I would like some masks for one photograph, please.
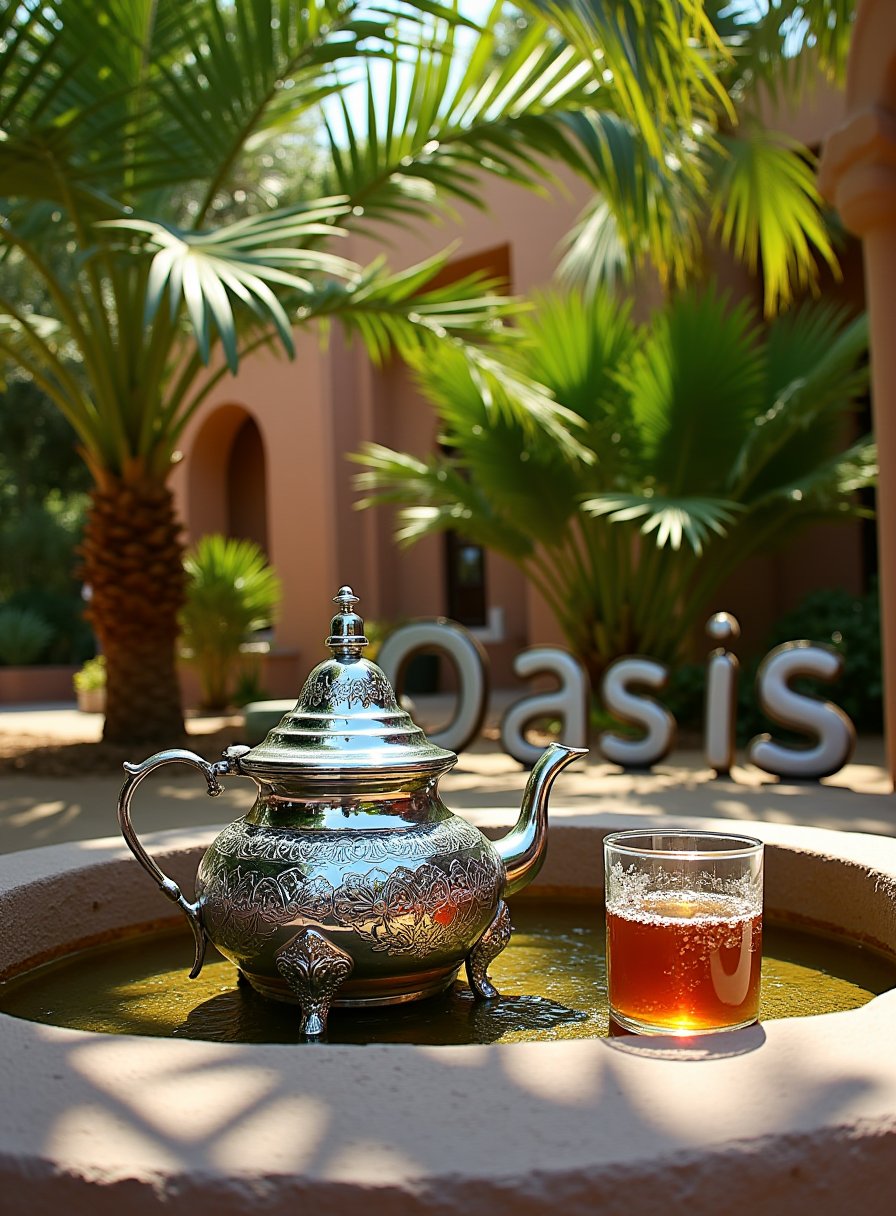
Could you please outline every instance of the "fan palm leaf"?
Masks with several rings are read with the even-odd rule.
[[[740,128],[737,138],[721,137],[722,155],[716,156],[711,183],[712,196],[711,223],[723,242],[752,272],[763,271],[766,310],[770,313],[813,285],[818,275],[813,259],[816,253],[838,274],[838,264],[821,211],[821,198],[815,183],[815,169],[811,155],[794,140],[752,124]]]
[[[863,514],[855,493],[873,482],[874,447],[866,438],[839,452],[845,416],[864,387],[865,326],[818,306],[775,320],[767,336],[757,329],[749,309],[710,289],[675,298],[641,330],[613,312],[613,299],[543,294],[518,323],[522,340],[494,348],[495,358],[544,378],[561,405],[575,405],[579,439],[591,452],[590,462],[570,462],[544,438],[534,447],[513,418],[497,417],[487,408],[461,361],[444,353],[417,372],[420,386],[437,409],[449,454],[422,461],[381,447],[358,454],[365,505],[398,505],[398,534],[404,543],[453,527],[514,560],[554,610],[569,642],[595,677],[617,656],[637,651],[672,662],[680,657],[696,621],[723,580],[749,555],[783,543],[809,522]]]
[[[680,104],[672,114],[655,98],[652,123],[647,127],[619,108],[620,120],[614,132],[604,132],[605,146],[617,169],[596,181],[597,197],[585,208],[570,238],[561,269],[566,284],[591,288],[596,281],[630,280],[642,265],[651,264],[663,281],[679,286],[701,271],[708,231],[752,270],[763,267],[766,311],[770,315],[789,304],[796,293],[817,283],[819,263],[826,263],[836,274],[838,263],[815,182],[810,151],[785,136],[765,131],[753,112],[761,85],[775,97],[781,89],[793,98],[806,84],[806,73],[822,67],[841,80],[855,0],[818,0],[805,4],[789,0],[766,0],[766,4],[706,3],[699,7],[718,37],[703,41],[701,53],[713,63],[714,83],[702,91],[695,85],[687,94],[693,106],[684,119]],[[589,0],[575,0],[566,24],[582,21],[580,10],[612,12],[612,8]],[[557,23],[568,6],[546,0],[537,7],[551,10]],[[724,101],[714,93],[717,84],[724,86]],[[591,17],[584,27],[594,31],[597,20]]]
[[[626,383],[645,462],[659,485],[673,497],[694,489],[711,492],[721,490],[720,472],[728,467],[739,450],[746,419],[758,413],[761,404],[762,366],[751,310],[745,301],[732,306],[725,296],[710,290],[699,294],[691,292],[674,300],[651,324]]]
[[[769,328],[765,349],[766,383],[764,394],[766,408],[756,415],[743,437],[743,444],[729,470],[729,492],[744,500],[759,496],[792,475],[793,467],[811,466],[834,442],[843,412],[843,403],[857,401],[867,389],[868,371],[865,355],[868,341],[867,320],[864,316],[848,322],[842,312],[825,305],[812,302],[791,315],[778,318]]]
[[[724,538],[741,505],[725,499],[691,496],[671,497],[661,494],[603,494],[586,500],[581,503],[583,512],[596,517],[605,516],[610,522],[621,523],[640,521],[640,533],[646,537],[655,532],[655,541],[658,548],[680,549],[685,541],[696,555],[700,555],[712,534]]]
[[[356,487],[367,496],[356,503],[360,508],[380,501],[401,505],[396,540],[406,546],[428,535],[459,529],[478,542],[514,556],[515,560],[526,560],[533,551],[533,539],[530,533],[510,516],[493,510],[474,480],[462,475],[449,458],[435,457],[422,461],[407,454],[397,453],[381,445],[368,442],[356,459],[367,467],[356,477]]]

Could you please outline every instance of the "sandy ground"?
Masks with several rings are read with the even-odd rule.
[[[821,782],[782,782],[745,763],[735,767],[730,778],[715,779],[697,750],[677,750],[649,773],[623,772],[594,753],[565,770],[558,778],[551,797],[551,814],[565,818],[582,811],[609,813],[631,821],[645,814],[801,824],[896,837],[896,800],[884,765],[882,741],[862,738],[850,765]],[[68,706],[0,710],[0,853],[64,842],[117,835],[116,807],[121,781],[120,759],[143,760],[144,754],[96,758],[102,723],[100,716],[81,714]],[[147,831],[225,823],[246,812],[254,799],[254,786],[248,780],[230,779],[222,797],[209,800],[204,783],[192,769],[177,767],[164,770],[143,783],[133,808],[136,828]],[[528,774],[493,742],[481,739],[440,782],[440,792],[449,808],[464,812],[486,807],[506,808],[508,823],[514,819]],[[240,739],[239,718],[194,718],[187,723],[193,749],[210,760],[219,754],[222,745]],[[415,715],[425,729],[431,728],[424,709]]]

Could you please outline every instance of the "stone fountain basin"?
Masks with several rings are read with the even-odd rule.
[[[893,1213],[896,1149],[896,989],[851,1012],[784,1020],[698,1040],[620,1038],[460,1047],[242,1045],[96,1034],[0,1017],[0,1205],[6,1216],[84,1212],[134,1216],[171,1210],[222,1216],[240,1213],[342,1215],[362,1203],[365,1216],[412,1216],[416,1213],[601,1213],[608,1216],[671,1212],[837,1215],[860,1206],[864,1216]],[[133,927],[171,918],[168,906],[121,843],[102,839],[0,857],[0,977]],[[750,822],[749,831],[767,841],[766,905],[769,916],[824,928],[896,954],[896,839]],[[630,825],[621,815],[595,816],[553,812],[549,856],[537,885],[544,894],[597,897],[602,886],[601,840],[607,831]],[[218,829],[157,834],[146,841],[166,871],[190,891],[199,858]],[[731,821],[658,819],[638,814],[637,825],[732,829]],[[469,814],[488,831],[501,832],[497,812]]]

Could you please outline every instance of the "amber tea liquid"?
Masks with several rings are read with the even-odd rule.
[[[735,895],[689,891],[642,893],[636,902],[627,899],[619,907],[607,906],[607,959],[611,1014],[622,1027],[641,1031],[684,1034],[749,1026],[759,1015],[762,917],[754,902]]]

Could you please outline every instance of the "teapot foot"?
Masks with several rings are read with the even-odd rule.
[[[328,1014],[332,1000],[337,990],[350,974],[354,965],[352,958],[315,929],[305,929],[294,936],[276,954],[276,968],[297,998],[301,1008],[303,1034],[310,1039],[325,1034]]]
[[[509,910],[506,903],[501,899],[492,921],[466,958],[465,967],[469,985],[478,1000],[489,1000],[497,998],[501,995],[491,982],[486,972],[491,963],[510,941],[512,928]]]

